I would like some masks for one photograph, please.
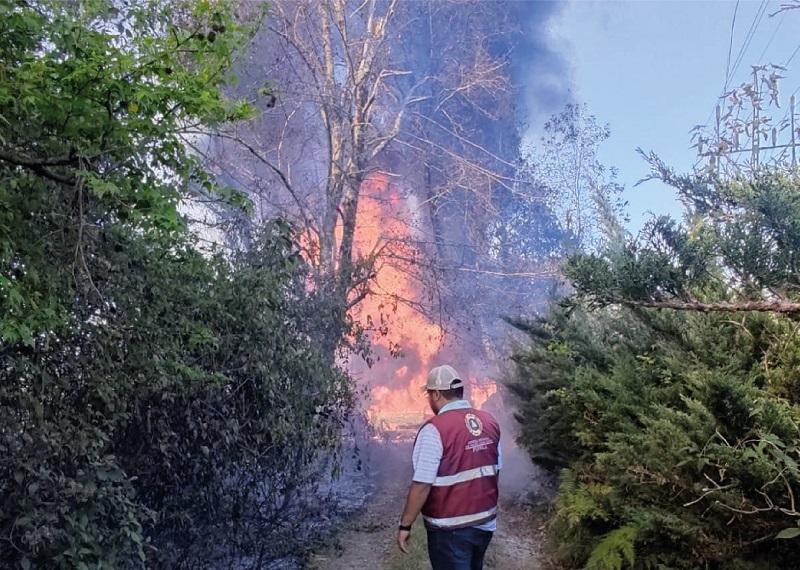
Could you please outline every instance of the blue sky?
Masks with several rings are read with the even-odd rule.
[[[679,215],[680,207],[670,189],[657,182],[649,182],[634,188],[634,184],[647,173],[647,166],[635,152],[636,147],[655,151],[669,164],[681,172],[690,170],[696,157],[687,133],[695,124],[707,122],[724,87],[735,1],[602,1],[572,0],[554,20],[550,29],[551,39],[566,59],[571,70],[575,100],[586,103],[599,120],[610,124],[612,134],[601,153],[602,161],[619,169],[631,217],[630,230],[637,231],[650,212]],[[800,9],[770,17],[785,0],[769,0],[740,64],[730,80],[731,86],[743,83],[751,72],[750,64],[787,62],[800,43]],[[759,12],[763,0],[740,0],[733,35],[731,68]],[[781,100],[785,99],[800,86],[800,53],[796,53],[781,87]]]

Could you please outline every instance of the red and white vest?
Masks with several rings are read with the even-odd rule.
[[[437,528],[459,528],[477,525],[496,518],[498,498],[498,445],[500,438],[500,428],[495,419],[488,413],[470,408],[445,411],[428,420],[422,427],[430,423],[438,430],[442,441],[443,452],[437,475],[422,511],[426,526]]]

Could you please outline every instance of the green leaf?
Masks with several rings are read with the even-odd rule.
[[[792,527],[783,530],[776,535],[776,539],[792,539],[800,536],[800,527]]]

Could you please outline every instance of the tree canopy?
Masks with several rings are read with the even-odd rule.
[[[236,16],[231,2],[208,0],[141,3],[98,0],[80,2],[0,0],[0,435],[0,566],[24,568],[209,567],[236,559],[241,567],[258,567],[293,548],[295,521],[303,519],[302,492],[317,481],[336,449],[353,400],[348,378],[318,353],[311,338],[332,316],[306,288],[307,268],[297,250],[294,229],[279,219],[250,236],[248,250],[197,249],[198,232],[181,213],[185,205],[211,200],[231,208],[248,208],[243,197],[216,184],[185,145],[187,130],[248,118],[251,105],[226,98],[221,91],[238,49],[256,26]]]

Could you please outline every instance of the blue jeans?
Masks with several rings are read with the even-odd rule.
[[[494,533],[477,529],[473,527],[454,529],[427,529],[428,545],[428,551],[433,570],[482,570],[484,557],[486,550]]]

